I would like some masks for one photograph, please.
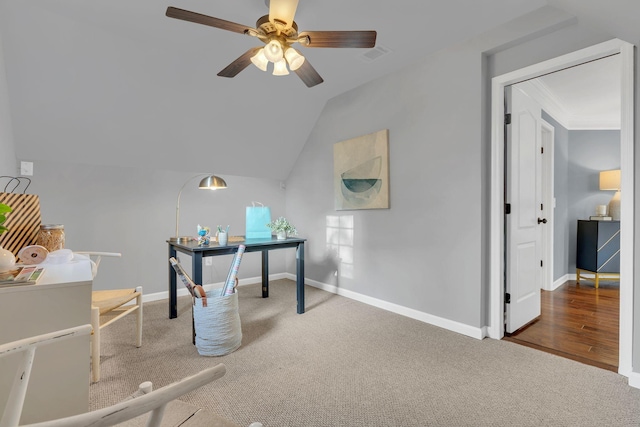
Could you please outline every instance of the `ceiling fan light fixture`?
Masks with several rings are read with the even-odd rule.
[[[265,57],[264,49],[261,48],[252,58],[251,56],[251,61],[255,66],[261,70],[266,72],[267,70],[268,60],[266,56]]]
[[[279,41],[275,40],[271,40],[264,48],[264,53],[267,59],[272,62],[276,63],[283,58],[283,50],[281,45]]]
[[[286,59],[280,59],[280,60],[274,63],[274,66],[273,75],[278,76],[284,76],[289,74],[289,72],[287,68],[287,64],[285,60]]]
[[[298,51],[290,47],[286,50],[284,55],[288,63],[291,70],[294,71],[301,67],[305,61],[305,57],[301,55]]]
[[[278,23],[286,27],[290,27],[293,23],[294,17],[298,4],[298,0],[280,0],[276,1],[269,1],[269,20],[276,25],[276,22],[279,21]]]

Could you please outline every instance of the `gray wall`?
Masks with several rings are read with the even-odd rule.
[[[95,289],[142,285],[147,295],[167,291],[168,252],[165,241],[175,234],[176,202],[181,187],[188,181],[180,200],[180,235],[196,235],[197,224],[213,228],[217,225],[230,225],[230,235],[243,235],[245,231],[245,207],[253,201],[259,201],[272,208],[272,216],[285,215],[285,190],[281,189],[279,181],[224,175],[228,186],[227,190],[209,191],[196,189],[200,179],[190,179],[197,174],[141,168],[90,166],[72,162],[64,163],[38,161],[34,165],[35,170],[31,192],[40,196],[42,223],[60,223],[65,225],[66,247],[73,250],[122,252],[122,259],[104,259],[95,282]],[[232,256],[213,257],[212,266],[203,266],[203,283],[219,283],[226,279]],[[258,279],[261,273],[261,260],[259,252],[244,255],[239,274],[240,279]],[[295,258],[295,249],[284,249],[270,253],[270,265],[273,273],[282,273],[285,268],[285,257]],[[190,258],[182,254],[178,257],[190,273]]]
[[[620,130],[567,130],[543,110],[542,117],[554,127],[554,195],[556,202],[554,213],[554,280],[558,280],[569,274],[575,274],[576,238],[577,220],[586,219],[595,214],[595,207],[600,204],[607,204],[615,192],[599,191],[599,171],[620,168]]]
[[[480,107],[482,84],[480,76],[483,56],[474,46],[467,44],[426,58],[412,67],[338,96],[329,102],[319,118],[288,180],[287,212],[308,232],[310,264],[306,274],[310,279],[475,327],[481,327],[482,273],[482,161],[481,114]],[[390,209],[376,210],[335,211],[333,191],[333,146],[337,142],[380,130],[389,128],[390,166]],[[340,259],[327,241],[327,221],[336,216],[353,221],[353,265],[349,259]]]
[[[2,46],[2,36],[0,33],[0,176],[4,175],[13,176],[16,174],[16,163],[13,138],[11,124],[11,118],[9,106],[8,91]]]
[[[620,132],[616,130],[589,131],[585,130],[571,130],[569,134],[568,189],[568,221],[567,228],[569,232],[569,256],[568,273],[575,273],[577,219],[588,219],[590,215],[595,215],[596,206],[600,204],[607,204],[615,193],[611,191],[599,191],[599,172],[603,170],[620,169]]]

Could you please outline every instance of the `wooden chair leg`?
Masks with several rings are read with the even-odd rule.
[[[136,343],[137,347],[141,347],[142,343],[142,335],[143,315],[142,292],[142,287],[136,287],[136,291],[141,293],[136,298],[136,303],[138,307],[136,315],[137,339]]]
[[[91,323],[93,331],[91,338],[91,362],[92,382],[98,382],[100,379],[100,315],[98,307],[92,307],[91,312]]]

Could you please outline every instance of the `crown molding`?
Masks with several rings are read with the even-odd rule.
[[[519,84],[522,89],[533,99],[540,105],[542,109],[568,130],[619,130],[621,127],[621,122],[620,115],[576,115],[568,112],[558,97],[539,79],[534,79]]]

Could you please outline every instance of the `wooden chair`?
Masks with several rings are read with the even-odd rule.
[[[92,329],[91,325],[86,325],[45,334],[0,345],[0,358],[18,353],[22,353],[18,367],[4,411],[0,423],[0,427],[10,427],[17,426],[21,415],[36,351],[39,347],[64,341],[72,338],[90,334]]]
[[[64,418],[36,423],[23,427],[91,427],[119,425],[133,427],[145,425],[149,427],[160,427],[166,412],[168,424],[173,426],[194,427],[239,427],[238,425],[210,412],[200,409],[175,399],[225,375],[226,369],[222,363],[215,366],[156,390],[152,390],[152,383],[148,382],[140,384],[139,390],[127,399],[121,402],[105,408]],[[20,340],[0,345],[0,358],[22,352],[21,362],[15,376],[9,397],[0,422],[0,427],[17,427],[21,416],[36,350],[42,346],[63,341],[72,338],[90,334],[93,328],[88,324]],[[262,427],[261,423],[252,423],[250,427]],[[147,414],[146,420],[142,417]]]
[[[136,323],[136,347],[142,346],[142,325],[143,319],[142,296],[142,286],[134,288],[107,290],[92,291],[91,324],[93,327],[91,342],[91,362],[92,382],[98,382],[100,379],[100,333],[101,329],[120,319],[128,314],[136,312],[137,316]],[[99,265],[102,257],[120,257],[121,253],[95,252],[82,251],[73,253],[89,257],[93,263],[93,277],[97,275]],[[135,304],[126,304],[134,300]]]

